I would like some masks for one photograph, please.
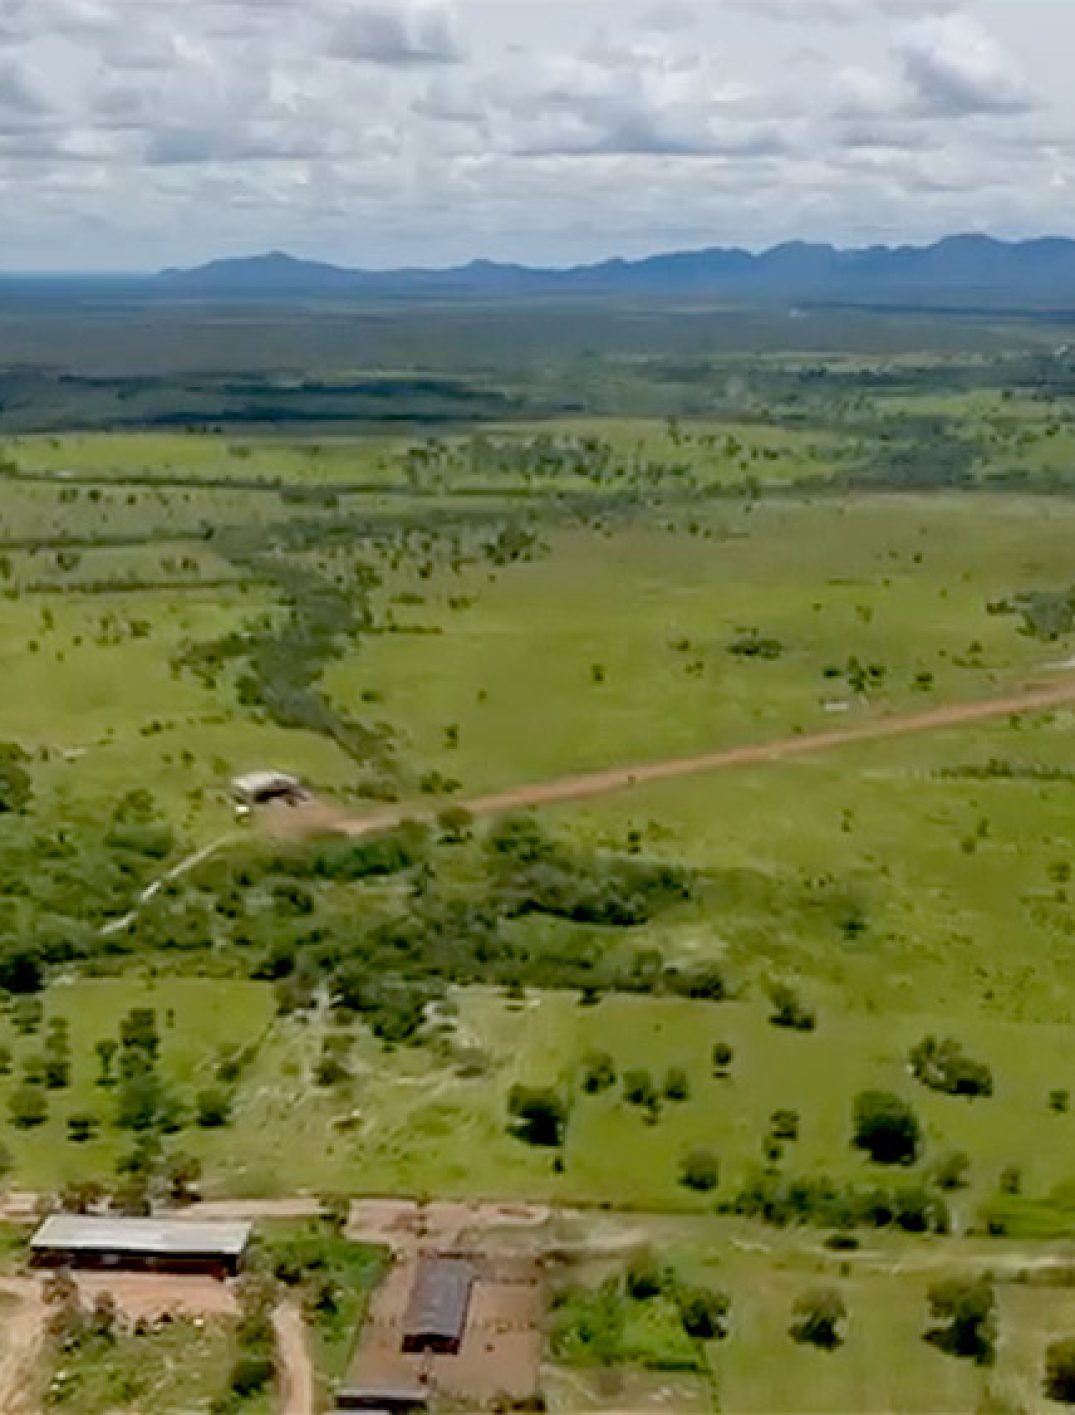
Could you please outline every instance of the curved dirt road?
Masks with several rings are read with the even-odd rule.
[[[457,802],[474,816],[487,817],[513,810],[568,803],[604,796],[635,787],[712,772],[773,763],[824,753],[841,747],[956,728],[1075,705],[1075,677],[1066,677],[1063,681],[991,698],[953,703],[915,713],[882,716],[848,727],[793,736],[766,743],[727,748],[704,754],[569,776]],[[445,803],[401,806],[360,817],[349,817],[320,802],[313,802],[308,811],[302,807],[272,813],[283,829],[338,831],[356,837],[392,827],[407,818],[430,819],[443,809]]]

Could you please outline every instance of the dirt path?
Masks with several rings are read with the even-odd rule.
[[[788,737],[771,742],[728,748],[704,754],[570,776],[482,796],[460,803],[474,816],[487,817],[514,810],[576,802],[650,784],[736,768],[770,764],[824,753],[846,746],[935,732],[1075,705],[1075,678],[997,697],[953,703],[915,713],[882,716],[848,727]],[[428,818],[443,808],[412,804],[355,818],[315,801],[308,810],[302,807],[272,812],[266,819],[285,833],[330,829],[358,837],[391,827],[408,818]]]
[[[313,1369],[307,1348],[305,1327],[301,1311],[292,1303],[283,1303],[275,1309],[273,1319],[280,1369],[280,1415],[315,1415],[315,1382]]]
[[[141,908],[152,901],[167,885],[178,880],[195,869],[239,837],[233,832],[215,840],[186,857],[141,891],[133,908],[124,916],[111,922],[100,930],[100,937],[111,937],[128,929],[135,921]]]
[[[9,1314],[5,1313],[0,1351],[0,1410],[6,1415],[36,1415],[40,1405],[34,1394],[38,1359],[45,1335],[46,1311],[39,1282],[32,1279],[2,1278],[0,1282],[0,1293],[16,1300],[19,1305]]]

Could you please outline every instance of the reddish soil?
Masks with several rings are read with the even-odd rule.
[[[735,768],[764,765],[828,752],[846,746],[946,730],[1009,717],[1043,712],[1075,705],[1075,680],[1068,678],[1048,686],[1037,686],[998,697],[955,703],[910,714],[881,716],[847,727],[788,737],[772,742],[721,749],[710,753],[564,777],[459,802],[474,816],[487,817],[514,810],[568,803],[607,795],[634,787]],[[357,818],[318,800],[304,805],[265,811],[262,816],[271,829],[287,834],[345,833],[356,838],[398,825],[403,819],[434,816],[445,804],[418,803],[382,809]]]
[[[538,1390],[543,1339],[542,1330],[545,1306],[544,1283],[540,1265],[529,1259],[470,1255],[480,1273],[473,1291],[462,1348],[457,1355],[412,1355],[402,1352],[403,1321],[416,1272],[417,1253],[399,1259],[373,1297],[368,1318],[347,1381],[348,1386],[379,1389],[420,1384],[432,1393],[471,1410],[503,1397],[523,1402]]]

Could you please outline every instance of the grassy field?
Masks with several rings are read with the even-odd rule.
[[[859,1254],[834,1255],[794,1234],[769,1234],[760,1242],[755,1230],[710,1232],[697,1221],[690,1232],[655,1229],[653,1250],[680,1283],[697,1284],[728,1296],[727,1336],[703,1345],[709,1380],[669,1370],[645,1370],[642,1359],[675,1360],[678,1345],[672,1339],[641,1353],[634,1365],[602,1369],[583,1348],[582,1364],[562,1363],[550,1383],[552,1410],[667,1409],[728,1411],[738,1415],[844,1414],[850,1412],[1044,1411],[1058,1408],[1045,1398],[1042,1380],[1046,1347],[1075,1325],[1075,1294],[1068,1275],[1053,1281],[999,1265],[991,1275],[987,1251],[968,1244],[956,1255],[917,1239],[877,1237]],[[938,1279],[983,1274],[994,1285],[994,1359],[981,1365],[948,1355],[925,1338],[933,1325],[927,1292]],[[820,1288],[836,1290],[847,1312],[838,1346],[827,1351],[793,1339],[796,1299]],[[591,1288],[623,1271],[623,1260],[602,1259],[566,1267],[557,1279],[571,1290]],[[636,1320],[659,1330],[645,1302],[628,1303]]]
[[[114,1034],[130,1006],[155,1006],[162,1029],[162,1077],[187,1111],[186,1128],[168,1145],[203,1157],[210,1194],[267,1195],[326,1191],[533,1197],[652,1210],[711,1211],[715,1200],[730,1198],[760,1164],[772,1112],[787,1107],[800,1113],[800,1139],[783,1147],[782,1171],[791,1176],[825,1173],[840,1182],[897,1184],[924,1177],[952,1149],[967,1152],[968,1185],[950,1196],[958,1227],[979,1222],[979,1208],[995,1199],[1002,1169],[1021,1167],[1025,1199],[1007,1201],[1012,1228],[1075,1175],[1075,1134],[1069,1117],[1050,1112],[1049,1091],[1072,1084],[1067,1029],[923,1013],[885,1014],[847,1011],[821,993],[817,1032],[803,1036],[771,1026],[762,997],[718,1005],[619,998],[586,1009],[567,997],[536,997],[521,1005],[464,993],[447,1052],[387,1051],[358,1031],[347,1054],[351,1078],[326,1088],[313,1080],[322,1029],[308,1022],[272,1019],[271,989],[264,985],[161,978],[157,983],[94,981],[55,987],[46,998],[46,1019],[64,1015],[70,1024],[73,1068],[70,1089],[48,1093],[49,1120],[31,1131],[6,1128],[20,1183],[49,1189],[83,1174],[106,1176],[131,1137],[114,1126],[115,1093],[99,1085],[95,1041]],[[915,1171],[891,1173],[867,1163],[850,1145],[852,1101],[860,1089],[891,1089],[910,1101],[924,1128],[924,1157]],[[930,1092],[907,1076],[906,1053],[924,1034],[954,1031],[969,1052],[991,1064],[996,1086],[992,1098],[970,1102]],[[560,1173],[548,1153],[513,1138],[507,1128],[507,1094],[514,1083],[558,1085],[573,1100]],[[214,1083],[214,1067],[224,1048],[254,1046],[257,1055],[237,1087],[229,1126],[203,1131],[189,1120],[195,1094]],[[622,1096],[622,1074],[638,1066],[650,1070],[659,1089],[670,1066],[687,1071],[688,1098],[662,1101],[655,1125]],[[697,1146],[711,1150],[720,1160],[721,1183],[713,1194],[693,1195],[679,1183],[679,1160]],[[600,1096],[582,1094],[583,1061],[595,1049],[610,1053],[618,1082]],[[39,1036],[21,1036],[7,1020],[0,1037],[14,1055],[14,1073],[0,1081],[0,1105],[16,1086],[23,1059],[40,1049]],[[80,1144],[67,1138],[66,1118],[87,1111],[101,1120],[99,1137]],[[728,1077],[715,1077],[710,1055],[716,1040],[731,1043],[735,1054]]]
[[[840,504],[776,504],[703,518],[695,537],[641,525],[602,537],[580,531],[556,537],[550,556],[499,572],[495,583],[396,579],[390,593],[420,595],[422,603],[394,610],[400,621],[436,626],[439,633],[416,644],[403,634],[380,637],[329,669],[326,685],[344,706],[374,687],[416,756],[476,791],[587,769],[683,754],[856,720],[864,711],[980,696],[1022,681],[1057,654],[1016,632],[1016,620],[988,614],[987,604],[1025,588],[1063,582],[1075,519],[1066,502],[895,498]],[[849,685],[844,671],[850,659],[884,668],[884,681],[870,685],[868,702]],[[752,631],[780,645],[775,660],[739,656],[727,650]],[[450,610],[448,598],[473,595],[472,605]],[[446,744],[447,725],[459,725],[458,747]]]
[[[47,1391],[48,1408],[88,1415],[107,1415],[119,1408],[144,1409],[163,1415],[188,1415],[213,1409],[213,1402],[223,1394],[227,1369],[235,1353],[233,1324],[225,1321],[180,1319],[148,1334],[121,1334],[113,1341],[92,1338],[59,1358]],[[245,1415],[267,1415],[272,1408],[271,1392],[244,1400],[233,1408]]]
[[[722,1216],[766,1160],[773,1112],[797,1111],[800,1134],[767,1159],[784,1179],[829,1175],[839,1186],[933,1184],[936,1165],[954,1150],[968,1156],[967,1184],[947,1195],[955,1230],[982,1232],[988,1215],[1020,1243],[1075,1237],[1075,1127],[1049,1093],[1073,1090],[1070,884],[1075,852],[1073,711],[1061,711],[650,787],[548,812],[543,821],[579,847],[692,871],[692,894],[634,929],[572,922],[554,912],[510,919],[492,938],[542,950],[655,951],[664,965],[720,964],[733,998],[720,1004],[621,993],[581,1006],[577,994],[452,987],[423,1046],[384,1046],[315,986],[304,1010],[278,1015],[271,977],[303,973],[303,949],[341,969],[361,958],[370,921],[447,895],[463,932],[483,909],[480,842],[435,847],[428,863],[372,883],[222,879],[220,898],[191,883],[193,927],[167,933],[186,886],[167,891],[129,935],[88,942],[78,928],[78,875],[41,889],[42,917],[30,919],[18,863],[0,901],[0,938],[51,939],[44,1018],[68,1020],[73,1073],[36,1128],[3,1127],[15,1184],[52,1191],[87,1175],[111,1182],[134,1137],[115,1125],[117,1088],[99,1085],[96,1047],[134,1006],[155,1008],[162,1032],[160,1076],[180,1115],[160,1144],[202,1160],[206,1196],[348,1193],[539,1199],[726,1226],[692,1261],[733,1296],[733,1334],[708,1353],[721,1408],[746,1412],[1035,1409],[1043,1345],[1075,1321],[1070,1290],[1004,1285],[997,1364],[979,1371],[924,1344],[924,1272],[826,1259],[852,1314],[847,1344],[826,1356],[788,1338],[791,1305],[822,1259],[783,1251],[771,1227],[729,1230]],[[178,834],[167,859],[128,863],[130,892],[201,843],[240,833],[226,797],[229,777],[265,765],[289,770],[354,812],[386,798],[430,804],[560,776],[786,737],[1054,682],[1075,653],[1075,633],[1037,639],[990,606],[1021,592],[1069,590],[1075,507],[1061,494],[838,491],[908,426],[916,448],[974,439],[974,475],[1068,476],[1072,429],[1065,408],[991,388],[920,390],[912,365],[872,361],[880,390],[853,388],[866,363],[832,366],[842,390],[824,400],[808,381],[765,422],[765,389],[796,376],[791,362],[761,364],[740,390],[717,368],[698,374],[693,418],[533,418],[471,432],[295,438],[153,432],[9,438],[0,522],[0,738],[25,748],[35,796],[29,813],[4,822],[38,841],[43,880],[82,837],[108,837],[113,803],[139,786]],[[195,1409],[227,1354],[209,1330],[166,1334],[71,1375],[67,1408],[104,1411],[109,1402]],[[568,1369],[552,1385],[556,1408],[706,1408],[712,1396],[704,1379]],[[891,1090],[911,1103],[924,1128],[924,1157],[896,1174],[869,1164],[850,1144],[853,1099],[864,1088]],[[952,1035],[993,1070],[994,1095],[970,1102],[925,1089],[908,1074],[907,1053],[925,1034]],[[554,1086],[570,1107],[562,1150],[537,1148],[508,1133],[508,1098],[514,1085]],[[46,1033],[24,1034],[12,1004],[0,1011],[1,1116]],[[223,1127],[195,1124],[196,1100],[234,1049],[248,1052]],[[623,1098],[624,1072],[685,1070],[688,1095],[663,1098],[653,1118]],[[805,1035],[772,1026],[765,986],[785,978],[817,1009],[818,1029]],[[339,1373],[368,1273],[361,1271],[347,1319],[318,1333],[322,1373]],[[680,1183],[682,1158],[702,1147],[719,1162],[717,1189],[698,1194]],[[609,1053],[617,1080],[598,1096],[583,1093],[582,1074],[592,1052]],[[415,964],[405,935],[383,959],[389,988]],[[334,1082],[317,1081],[329,1036],[344,1067]],[[70,1139],[68,1119],[88,1113],[99,1122],[94,1139]],[[734,1048],[727,1076],[713,1074],[714,1043]],[[272,927],[293,951],[275,974]],[[1009,1167],[1021,1169],[1021,1194],[998,1192]],[[940,1239],[918,1238],[909,1254],[944,1254]],[[646,376],[641,366],[620,368],[621,392]],[[505,979],[491,942],[486,981]]]

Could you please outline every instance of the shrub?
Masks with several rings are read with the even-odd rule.
[[[954,1191],[965,1187],[970,1166],[970,1158],[965,1152],[953,1151],[941,1158],[934,1169],[933,1178],[938,1187],[945,1191]]]
[[[708,1150],[699,1148],[691,1151],[683,1158],[680,1168],[680,1183],[690,1189],[700,1192],[707,1192],[716,1188],[719,1180],[719,1165],[716,1156]]]
[[[1044,1390],[1049,1399],[1062,1404],[1075,1405],[1075,1336],[1053,1341],[1046,1350],[1045,1363]]]
[[[798,1140],[799,1136],[800,1118],[799,1113],[792,1109],[779,1109],[773,1113],[770,1119],[770,1133],[773,1139],[780,1141],[791,1142]]]
[[[510,1091],[508,1109],[514,1131],[521,1138],[534,1146],[555,1147],[562,1144],[567,1120],[566,1109],[556,1090],[515,1085]]]
[[[677,1299],[684,1329],[691,1338],[704,1341],[725,1339],[727,1333],[727,1319],[730,1308],[730,1299],[725,1293],[699,1286],[687,1286],[678,1288]]]
[[[791,987],[783,983],[772,983],[769,989],[769,998],[773,1008],[769,1019],[772,1024],[781,1027],[804,1032],[813,1031],[816,1026],[816,1015],[813,1009],[804,1003]]]
[[[992,1286],[983,1276],[971,1279],[953,1278],[937,1282],[929,1288],[928,1299],[931,1317],[947,1324],[933,1329],[926,1335],[928,1339],[947,1353],[985,1363],[992,1357],[995,1335],[994,1313],[995,1299]]]
[[[659,1295],[665,1287],[666,1277],[651,1249],[643,1249],[632,1258],[625,1273],[625,1283],[628,1294],[636,1301],[644,1301]]]
[[[198,1125],[204,1128],[218,1128],[228,1124],[231,1116],[231,1099],[227,1092],[220,1088],[210,1087],[199,1092],[196,1098],[196,1107],[195,1118]]]
[[[31,1129],[44,1123],[48,1115],[48,1107],[44,1096],[39,1088],[29,1085],[25,1085],[20,1087],[11,1094],[8,1104],[12,1124],[21,1129]]]
[[[867,1091],[859,1094],[854,1103],[853,1130],[853,1142],[856,1147],[864,1150],[876,1164],[912,1164],[918,1156],[921,1142],[921,1134],[918,1121],[910,1107],[895,1094],[879,1091]]]
[[[685,1101],[688,1097],[690,1092],[689,1079],[685,1070],[680,1067],[671,1067],[666,1074],[663,1086],[663,1093],[667,1099],[677,1102]]]
[[[610,1088],[617,1081],[614,1060],[608,1052],[590,1052],[584,1059],[582,1085],[584,1091],[589,1094],[596,1094]]]
[[[74,1143],[82,1143],[91,1139],[97,1130],[98,1122],[97,1117],[88,1113],[76,1113],[69,1116],[67,1123],[68,1138]]]
[[[791,1329],[792,1338],[798,1342],[812,1345],[827,1351],[835,1350],[843,1341],[841,1328],[847,1317],[846,1306],[840,1294],[835,1288],[821,1287],[803,1294],[794,1303],[794,1318]]]
[[[990,1068],[984,1063],[966,1056],[959,1042],[949,1037],[938,1041],[934,1036],[927,1036],[912,1049],[909,1058],[912,1074],[927,1087],[949,1094],[972,1097],[992,1095],[993,1080]]]
[[[713,1046],[712,1057],[713,1067],[716,1074],[722,1076],[726,1074],[730,1068],[734,1057],[733,1047],[726,1042],[718,1042]]]
[[[241,1399],[245,1399],[267,1388],[274,1379],[274,1362],[270,1356],[254,1353],[239,1355],[232,1368],[229,1379],[229,1385],[232,1392]]]
[[[654,1107],[658,1099],[656,1088],[651,1074],[645,1069],[634,1069],[624,1073],[623,1082],[624,1096],[628,1103],[641,1107]]]

